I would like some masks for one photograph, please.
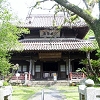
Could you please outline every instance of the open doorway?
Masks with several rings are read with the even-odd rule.
[[[58,63],[56,62],[44,62],[43,65],[43,78],[53,78],[53,75],[54,73],[58,74]]]
[[[47,62],[43,63],[43,71],[58,71],[58,64],[55,62]]]

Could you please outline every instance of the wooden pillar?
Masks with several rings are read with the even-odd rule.
[[[69,74],[71,70],[70,71],[71,67],[71,60],[69,58],[68,65],[69,63],[68,67],[69,65],[68,72]]]
[[[41,79],[43,79],[43,62],[41,62]]]
[[[66,75],[70,74],[69,73],[68,61],[68,59],[66,59]]]
[[[70,75],[71,69],[71,59],[69,57],[68,62],[68,79],[70,79]]]
[[[33,65],[32,70],[32,74],[34,77],[35,73],[35,61],[33,59],[33,63],[32,67]]]
[[[28,83],[27,78],[28,72],[25,72],[25,85],[27,85],[27,81]]]
[[[29,81],[31,79],[32,69],[32,59],[30,59],[30,63],[29,70]]]

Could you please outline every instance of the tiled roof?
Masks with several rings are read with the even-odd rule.
[[[26,18],[26,22],[21,26],[28,27],[53,27],[53,21],[55,24],[55,26],[59,26],[64,23],[64,15],[57,15],[54,19],[54,15],[50,15],[42,14],[44,15],[39,14],[37,15],[30,15],[30,16]],[[87,25],[84,21],[80,20],[76,21],[77,22],[70,24],[70,22],[69,24],[67,20],[66,23],[62,26],[68,27],[72,27],[70,26],[75,27],[80,27],[87,26]]]
[[[60,39],[56,38],[58,39],[44,39],[46,40],[42,39],[24,39],[19,41],[22,43],[24,51],[32,50],[33,51],[43,51],[54,50],[58,51],[61,50],[68,50],[66,51],[73,50],[78,50],[84,47],[94,47],[93,43],[90,41],[83,40],[79,39],[71,39],[73,38],[68,39],[62,38],[63,39],[59,38]]]

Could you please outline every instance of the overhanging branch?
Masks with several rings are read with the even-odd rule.
[[[100,0],[99,1],[99,20],[100,18]]]
[[[89,9],[88,4],[87,5],[86,0],[83,0],[84,3],[87,9]]]
[[[94,23],[95,19],[89,14],[87,13],[83,10],[77,6],[75,6],[75,5],[70,3],[66,0],[53,0],[64,7],[69,10],[73,12],[82,18],[89,24],[90,24],[90,25]]]

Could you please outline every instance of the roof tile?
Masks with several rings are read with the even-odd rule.
[[[45,51],[52,50],[57,50],[55,51],[60,50],[68,50],[66,51],[71,50],[78,50],[84,47],[92,47],[93,49],[94,45],[91,41],[78,39],[70,39],[72,38],[68,39],[63,39],[65,38],[62,39],[58,38],[60,39],[57,38],[57,40],[60,40],[58,41],[56,41],[56,39],[52,39],[53,40],[48,39],[47,38],[45,42],[44,39],[36,39],[38,40],[34,39],[24,39],[20,41],[22,43],[24,51],[25,49],[25,51],[28,50],[26,51],[31,50],[36,51],[40,51],[45,50],[43,51],[47,50]]]
[[[53,27],[53,25],[54,23],[52,22],[55,22],[55,26],[61,26],[59,25],[63,24],[63,27],[64,26],[71,27],[72,24],[73,27],[80,27],[87,26],[87,24],[82,20],[78,20],[74,23],[71,23],[71,25],[70,24],[67,20],[65,24],[62,23],[65,23],[64,22],[64,18],[65,20],[64,15],[61,14],[56,16],[55,18],[53,14],[46,15],[48,14],[38,14],[36,15],[30,15],[30,16],[26,18],[26,22],[22,25],[20,26],[27,27]]]

